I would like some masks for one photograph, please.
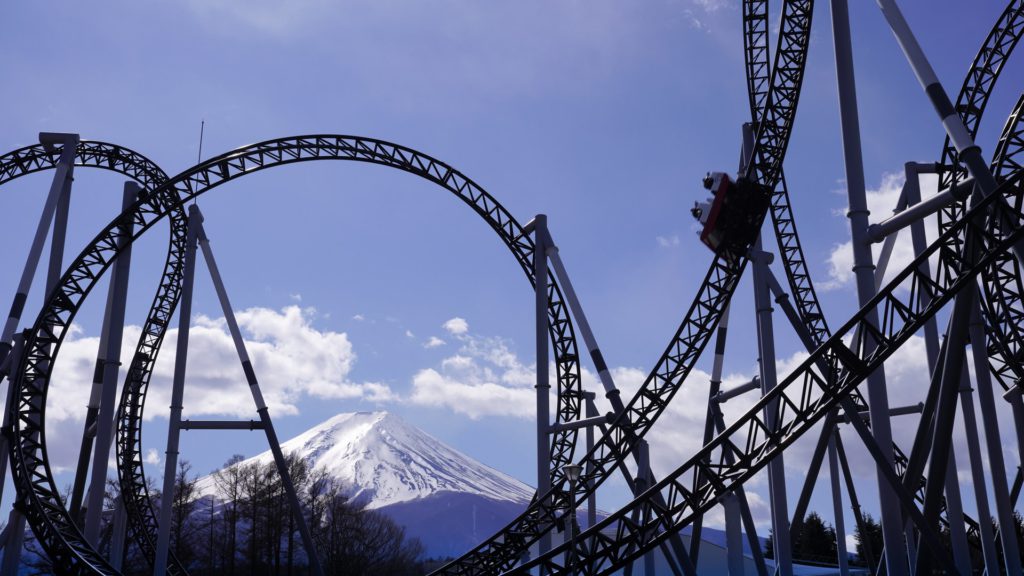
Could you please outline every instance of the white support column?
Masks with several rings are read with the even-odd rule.
[[[125,554],[125,550],[127,531],[127,513],[124,506],[123,499],[120,495],[117,498],[114,513],[110,549],[108,558],[111,564],[115,569],[121,571]]]
[[[831,0],[831,7],[838,93],[846,177],[848,189],[849,212],[858,300],[862,307],[875,296],[874,265],[867,233],[869,212],[867,208],[853,60],[848,8],[846,0]],[[909,576],[906,545],[903,534],[903,520],[899,500],[882,471],[877,471],[876,478],[879,494],[887,576]],[[867,387],[872,435],[880,448],[886,465],[893,466],[892,437],[884,367],[880,366],[867,377]],[[864,339],[864,355],[869,353],[877,344],[869,337]],[[877,312],[873,311],[866,319],[872,325],[879,326]]]
[[[548,297],[547,293],[548,281],[548,267],[546,250],[547,226],[546,215],[538,214],[534,219],[534,246],[535,310],[536,368],[536,406],[537,416],[536,439],[536,471],[538,500],[551,490],[550,475],[550,402],[548,321],[547,317]],[[545,531],[538,543],[538,553],[543,555],[550,551],[552,545],[550,531]]]
[[[209,242],[202,225],[203,219],[197,206],[193,204],[190,208],[190,219],[197,223],[199,242],[231,335],[259,416],[261,424],[268,441],[280,479],[291,508],[294,521],[299,532],[309,561],[311,573],[315,576],[323,576],[323,569],[297,495],[295,488],[288,471],[287,462],[281,448],[266,404],[263,398],[257,378],[249,356],[238,324]]]
[[[844,512],[836,444],[837,428],[833,428],[827,447],[829,464],[830,478],[832,493],[838,563],[841,576],[849,576],[849,571],[846,543],[846,536]]]
[[[70,184],[73,179],[74,160],[79,139],[77,134],[66,134],[60,158],[57,164],[51,186],[31,246],[7,320],[0,335],[0,363],[6,357],[10,350],[13,337],[21,318],[30,288],[38,266],[44,244],[56,211],[58,202],[65,190],[70,190]]]
[[[133,225],[129,222],[119,229],[121,251],[115,262],[111,276],[104,322],[106,333],[105,342],[106,348],[101,351],[102,363],[101,391],[96,430],[90,489],[88,495],[84,534],[87,541],[98,546],[110,450],[113,434],[113,416],[116,400],[131,257],[131,245],[128,241],[133,233]],[[122,211],[134,204],[140,190],[136,182],[125,182],[122,201]]]
[[[174,373],[173,377],[167,443],[158,530],[157,545],[153,568],[153,576],[165,576],[170,546],[170,526],[172,513],[173,495],[180,439],[180,426],[183,407],[183,399],[195,275],[196,251],[200,216],[190,210],[189,217],[181,295],[179,306],[179,321]]]
[[[62,135],[57,135],[64,146],[51,189],[51,195],[44,210],[44,219],[49,210],[53,192],[59,189],[59,195],[50,213],[53,224],[45,290],[47,294],[52,292],[60,278],[63,268],[63,257],[68,218],[70,209],[70,197],[73,178],[73,166],[78,140],[77,135]],[[41,253],[42,244],[40,239],[45,237],[49,224],[41,221],[36,233],[29,259],[26,263],[18,293],[0,345],[10,342],[14,328],[19,321],[33,276]],[[0,576],[16,576],[19,570],[26,523],[25,517],[16,509],[12,509],[8,524],[8,537],[5,543],[3,560],[0,564]],[[1,457],[5,479],[8,452],[4,451]],[[4,356],[10,350],[0,348]],[[39,140],[47,143],[42,133]]]
[[[776,359],[770,290],[767,278],[772,255],[762,250],[760,236],[752,248],[751,260],[756,313],[757,340],[762,391],[763,396],[768,394],[777,386]],[[779,454],[770,461],[767,466],[773,538],[773,547],[777,571],[780,576],[793,576],[792,558],[792,542],[790,533],[788,500],[783,455]],[[764,411],[765,422],[768,428],[773,431],[777,430],[778,401],[774,401],[767,406]]]

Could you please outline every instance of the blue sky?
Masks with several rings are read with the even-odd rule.
[[[205,120],[204,158],[263,139],[311,132],[375,136],[424,151],[460,169],[499,199],[522,222],[543,211],[608,361],[626,389],[642,380],[682,318],[712,256],[696,239],[688,207],[703,194],[698,182],[707,170],[735,170],[741,124],[747,117],[738,3],[721,0],[505,2],[372,2],[191,0],[186,2],[17,3],[3,7],[0,46],[7,83],[0,97],[0,147],[5,151],[31,144],[39,131],[66,131],[131,147],[174,174],[196,162],[200,121]],[[235,309],[241,314],[281,437],[287,438],[341,411],[388,409],[468,454],[528,482],[534,477],[529,384],[533,369],[532,296],[522,272],[491,231],[466,207],[427,182],[375,166],[320,162],[272,170],[225,185],[199,200]],[[805,250],[830,323],[836,327],[857,308],[840,247],[848,238],[828,4],[818,5],[806,83],[786,167]],[[873,1],[851,3],[866,179],[880,214],[896,199],[904,161],[937,161],[944,133]],[[1002,7],[999,2],[903,2],[905,13],[948,91],[954,96],[975,53]],[[206,344],[192,359],[186,414],[240,416],[250,401],[230,357],[211,284],[201,275],[195,308]],[[67,390],[48,413],[50,449],[73,461],[84,398],[103,302],[94,295],[77,320],[80,329],[59,363]],[[0,190],[0,241],[5,249],[0,298],[11,298],[50,175],[26,177]],[[69,258],[113,215],[120,202],[121,178],[84,169],[76,172]],[[702,416],[706,382],[694,376],[657,432],[663,447],[655,467],[669,471],[695,448],[685,439]],[[127,322],[141,324],[163,261],[167,230],[157,228],[136,249]],[[185,433],[182,454],[200,473],[214,469],[234,453],[253,454],[266,446],[257,434],[226,433],[217,439]],[[734,304],[727,370],[737,382],[756,373],[752,296],[745,282]],[[979,143],[989,153],[1020,88],[1021,64],[1012,60],[989,107]],[[155,391],[144,441],[157,462],[164,451],[165,400]],[[902,402],[923,396],[909,349],[892,392]],[[799,344],[778,316],[779,357],[784,366],[798,360]],[[612,484],[601,505],[609,510],[625,498],[621,484]],[[786,464],[797,470],[808,448],[799,444]],[[1006,430],[1011,470],[1017,448]],[[767,493],[762,478],[752,492]],[[774,33],[779,4],[772,3]]]

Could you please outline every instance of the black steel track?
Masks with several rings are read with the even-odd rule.
[[[1024,290],[1016,261],[1007,263],[1008,255],[1003,255],[993,269],[983,275],[982,284],[985,290],[984,306],[987,331],[991,336],[988,346],[990,370],[994,377],[1004,388],[1024,386],[1024,359],[1019,354],[1024,344],[1024,336],[1021,332],[1020,317],[1012,318],[1021,294]],[[957,99],[956,109],[972,137],[976,137],[988,101],[1006,62],[1024,34],[1024,0],[1010,0],[983,43],[969,69]],[[940,160],[944,170],[940,175],[939,190],[946,189],[966,176],[967,169],[960,161],[955,148],[947,135]],[[1001,158],[1017,154],[1005,149],[1008,135],[1012,138],[1012,125],[1019,109],[1019,104],[1005,126],[1004,131],[993,157],[993,170],[1006,177],[1013,166],[1002,166]],[[943,208],[938,214],[939,230],[944,230],[963,214],[967,201],[960,201]],[[1011,320],[1018,322],[1011,325],[999,324]]]
[[[180,272],[175,276],[165,275],[161,287],[163,298],[154,303],[154,309],[161,312],[160,324],[145,327],[142,333],[150,347],[143,353],[136,354],[128,374],[117,415],[117,457],[120,482],[137,544],[151,565],[155,556],[158,522],[145,478],[142,445],[142,421],[150,376],[163,334],[151,334],[151,328],[165,328],[170,321],[178,300],[181,281]],[[558,360],[559,419],[575,419],[579,414],[572,415],[573,410],[579,410],[579,371],[576,355],[575,335],[566,309],[562,304],[560,289],[552,274],[549,284],[549,324]],[[484,213],[496,206],[493,215],[484,216],[494,230],[521,230],[517,222],[488,194]],[[552,474],[561,474],[561,468],[572,459],[569,452],[575,436],[562,433],[552,444]],[[175,258],[180,265],[184,259],[185,233],[182,229],[176,245]],[[172,558],[168,567],[168,574],[182,574],[186,572]],[[531,266],[527,271],[532,283],[533,274]],[[532,267],[532,254],[527,261]],[[449,187],[465,199],[465,195]],[[533,243],[527,243],[531,252]],[[508,245],[509,238],[503,238]]]
[[[976,138],[987,103],[1006,63],[1024,32],[1024,0],[1010,0],[983,43],[969,69],[959,93],[955,108],[972,138]],[[939,190],[944,190],[966,177],[967,170],[960,160],[955,147],[947,135],[944,142],[940,162],[944,169],[939,178]],[[961,218],[966,208],[966,201],[960,201],[943,208],[939,213],[939,228],[941,232]]]
[[[132,150],[113,144],[95,141],[80,141],[76,149],[75,166],[100,168],[124,175],[139,183],[145,189],[150,190],[166,181],[169,177],[156,164],[144,156]],[[0,185],[26,175],[55,168],[59,160],[62,146],[48,148],[40,143],[9,152],[0,157]]]
[[[1012,278],[1019,284],[1016,263],[1004,250],[1021,237],[1021,179],[1019,171],[1000,189],[1008,201],[1002,205],[991,197],[969,213],[947,211],[941,238],[840,330],[831,336],[812,285],[796,230],[782,168],[798,100],[809,38],[813,0],[786,0],[774,69],[768,66],[767,0],[744,0],[744,41],[751,114],[757,126],[756,148],[748,177],[773,189],[771,210],[781,254],[798,311],[821,348],[754,408],[670,476],[595,528],[619,521],[613,539],[589,529],[577,539],[575,557],[583,574],[609,573],[642,555],[714,504],[716,497],[747,479],[845,397],[857,397],[856,385],[982,269],[995,278],[986,311],[990,318],[1024,319],[1019,292],[1003,286]],[[25,359],[14,381],[17,415],[12,431],[11,457],[21,506],[43,547],[61,573],[116,573],[83,539],[62,505],[46,458],[45,405],[49,372],[77,309],[119,252],[166,215],[184,221],[183,202],[229,180],[272,166],[310,160],[337,159],[376,163],[416,174],[452,191],[475,210],[501,236],[532,282],[533,241],[505,209],[477,185],[441,161],[402,146],[366,138],[327,135],[279,139],[250,146],[206,161],[170,180],[152,164],[163,178],[142,181],[148,171],[113,152],[121,148],[98,142],[88,165],[115,170],[140,181],[151,193],[108,225],[69,268],[34,325],[25,346]],[[680,329],[636,396],[584,460],[595,472],[581,479],[581,486],[596,488],[627,457],[681,386],[711,336],[746,266],[746,254],[718,254]],[[118,413],[118,470],[136,541],[150,558],[155,547],[156,521],[146,490],[141,458],[141,420],[152,367],[177,302],[185,237],[172,226],[172,251],[131,366]],[[456,574],[492,574],[511,569],[527,546],[550,528],[567,506],[561,467],[573,461],[574,431],[559,432],[552,444],[552,497],[539,499],[510,526],[439,572]],[[958,108],[973,136],[1001,67],[1024,30],[1024,0],[1012,1],[986,41],[962,90]],[[558,421],[574,420],[580,413],[579,364],[573,328],[553,275],[549,275],[549,321],[558,376]],[[46,152],[40,144],[0,157],[0,185],[7,173],[6,157],[19,175],[44,169],[59,157],[59,150]],[[864,330],[881,344],[869,357],[842,344],[855,328]],[[967,234],[987,242],[979,260],[965,263],[961,247]],[[1021,349],[1006,348],[1020,334],[994,339],[1006,365],[1019,365]],[[559,571],[563,546],[517,570],[536,565]],[[757,413],[776,401],[780,430],[769,430]],[[931,280],[916,271],[916,263],[938,253],[939,265]],[[997,161],[1023,148],[1019,126]],[[882,328],[872,328],[862,318],[872,305],[882,313]],[[974,216],[986,207],[993,215],[994,226],[985,229]],[[947,142],[943,163],[959,167],[955,156]],[[920,289],[935,295],[926,305],[916,300]],[[895,293],[902,284],[913,295],[901,301]],[[137,227],[132,235],[124,234],[122,226],[130,221]],[[819,373],[813,362],[825,362],[827,373]],[[725,452],[734,455],[736,463],[726,463]],[[639,509],[639,524],[628,520]],[[171,573],[185,573],[173,562]],[[124,172],[134,165],[137,176]]]
[[[115,574],[113,568],[85,542],[64,507],[57,490],[48,461],[45,432],[45,405],[51,367],[68,329],[81,304],[119,252],[164,217],[181,208],[186,201],[228,181],[272,166],[318,160],[350,160],[389,166],[423,177],[453,192],[479,214],[503,240],[532,281],[533,242],[509,213],[477,184],[443,162],[408,148],[375,139],[330,135],[312,135],[263,142],[213,158],[179,174],[154,190],[111,222],[69,266],[26,337],[24,359],[15,378],[13,395],[16,414],[12,428],[11,458],[18,494],[18,503],[43,548],[60,574]],[[558,421],[577,419],[580,405],[578,359],[572,325],[553,274],[548,285],[549,303],[549,327],[555,347],[559,392]],[[563,466],[571,461],[576,432],[568,431],[556,434],[552,448],[553,477],[561,482]],[[128,222],[134,223],[134,232],[126,234]]]
[[[1002,254],[982,273],[983,304],[989,338],[987,343],[990,371],[1005,390],[1021,386],[1024,373],[1024,302],[1022,298],[1022,282],[1019,261],[1011,254]],[[1024,160],[1024,94],[1022,94],[1006,122],[993,157],[992,168],[993,174],[999,182],[1021,171]]]
[[[797,231],[784,172],[780,169],[780,176],[771,196],[771,215],[780,254],[797,311],[815,343],[819,345],[830,335],[824,314],[817,298]],[[756,126],[760,123],[767,101],[767,87],[771,70],[768,31],[768,0],[744,0],[742,9],[744,54],[751,122]]]
[[[820,346],[831,334],[815,292],[796,228],[784,174],[772,195],[772,218],[785,274],[796,304],[796,309],[815,346]],[[751,118],[755,125],[764,111],[766,79],[770,71],[767,28],[768,9],[767,0],[744,0],[743,13],[744,56]],[[995,46],[1002,46],[1000,61],[1004,61],[1017,43],[1008,39],[1011,31],[1020,29],[1014,18],[1021,18],[1021,10],[1012,10],[1015,2],[1011,1],[1009,8],[1000,16],[979,52],[983,55],[993,51]],[[998,72],[988,74],[975,66],[965,80],[965,86],[975,87],[973,100],[982,103],[987,102],[989,92],[994,85]],[[896,472],[902,479],[907,469],[908,457],[895,442],[892,447]],[[923,478],[912,485],[918,487],[913,493],[915,500],[923,504],[925,495],[925,482]],[[855,405],[866,411],[867,403],[859,391],[854,390],[850,395]],[[977,521],[965,515],[964,520],[969,534],[977,536],[979,529]],[[1018,367],[1019,363],[993,362],[1003,369]],[[989,79],[980,85],[970,82],[973,77]],[[1013,140],[1004,133],[1001,144]],[[942,523],[948,524],[943,504]],[[999,256],[999,263],[1010,257],[1006,254]],[[981,111],[974,115],[976,128]],[[1019,296],[1019,290],[1013,294]]]
[[[187,227],[187,218],[183,209],[176,209],[170,215],[170,240],[169,251],[160,287],[155,297],[134,354],[130,377],[149,380],[153,363],[139,365],[138,359],[148,357],[155,358],[168,324],[161,320],[168,315],[164,308],[173,309],[177,302],[176,289],[174,298],[167,302],[165,286],[179,286],[182,260],[178,256],[183,248],[184,235]],[[117,145],[93,141],[80,141],[76,147],[75,166],[92,167],[109,170],[136,180],[147,193],[169,180],[166,173],[153,162],[139,153]],[[55,168],[63,147],[49,147],[39,144],[19,149],[0,156],[0,185],[27,174]],[[132,536],[138,541],[141,535],[129,501],[126,499]],[[173,573],[182,573],[180,566],[173,554],[169,560]]]
[[[634,397],[582,461],[585,471],[578,483],[577,497],[584,499],[620,465],[662,412],[684,381],[713,333],[746,265],[746,254],[723,253],[716,256],[695,299],[665,352]],[[776,185],[791,132],[802,81],[808,46],[813,2],[789,0],[785,3],[775,64],[772,70],[764,117],[758,128],[753,157],[747,177],[771,189]],[[552,527],[555,519],[567,506],[563,486],[557,485],[551,491],[552,496],[532,505],[507,527],[463,556],[439,570],[436,574],[493,574],[512,568],[529,545]]]
[[[791,400],[781,391],[765,398],[744,417],[758,425],[750,424],[745,450],[739,444],[727,447],[739,464],[730,464],[726,458],[720,458],[716,467],[710,464],[718,438],[670,478],[663,479],[659,486],[640,497],[636,501],[586,533],[593,537],[589,543],[580,537],[571,555],[565,556],[566,545],[518,568],[516,572],[524,572],[531,567],[540,566],[555,573],[568,568],[561,561],[568,556],[578,562],[572,569],[583,574],[608,573],[640,556],[686,524],[696,515],[711,507],[724,492],[728,477],[723,474],[708,474],[710,469],[743,468],[755,454],[750,448],[759,431],[767,444],[785,430],[771,431],[764,422],[758,422],[758,411],[780,400]],[[817,341],[823,336],[829,342],[838,342],[844,352],[822,346],[815,355],[817,361],[830,360],[828,374],[816,375],[818,382],[842,382],[850,379],[850,364],[841,362],[853,357],[837,337],[830,338],[808,276],[806,280],[809,290],[795,284],[794,278],[802,280],[800,272],[806,271],[795,229],[785,229],[781,231],[793,239],[792,244],[786,244],[787,236],[780,234],[779,240],[792,290],[797,297],[804,296],[810,305],[797,307]],[[752,117],[756,121],[760,115],[759,104],[762,100],[763,76],[766,72],[767,49],[759,44],[765,36],[764,27],[767,21],[765,4],[761,2],[744,3],[744,43],[747,60],[748,84]],[[911,299],[909,306],[881,293],[873,302],[883,304],[883,326],[881,331],[865,322],[860,327],[867,335],[889,337],[887,344],[897,343],[885,355],[890,354],[899,344],[894,336],[910,337],[917,329],[892,330],[897,323],[923,322],[928,318],[912,313],[923,306]],[[938,295],[916,270],[909,269],[900,276],[934,295],[927,309],[930,317],[941,305]],[[697,490],[688,490],[676,480],[688,474],[690,485],[715,492],[716,497],[703,500],[706,505],[694,507],[693,497]],[[956,242],[956,233],[950,233],[932,246],[928,253],[942,251],[947,255],[953,254],[952,260],[958,260],[957,252],[949,250],[948,244]],[[775,223],[793,224],[787,196],[784,189],[775,193],[785,200],[776,213],[773,201],[773,212],[790,218],[781,218]],[[811,390],[805,382],[798,403],[788,402],[790,408],[807,408]],[[836,405],[841,398],[856,392],[856,384],[850,384],[845,394],[831,396],[831,405]],[[790,427],[802,426],[805,430],[813,423],[794,416]],[[690,504],[692,514],[680,523],[680,509],[684,509]],[[868,359],[878,366],[883,359],[877,350]],[[808,374],[814,373],[813,356],[803,367]],[[742,429],[738,422],[722,436],[727,436]],[[601,535],[601,528],[613,528],[615,533],[611,536]],[[848,327],[858,324],[855,318],[840,333],[852,334]],[[939,269],[936,280],[950,279]],[[783,383],[789,385],[797,379],[795,373]],[[787,406],[781,403],[782,408],[776,410],[780,419]],[[819,410],[813,421],[828,412]],[[982,267],[974,266],[971,270],[976,274]],[[819,312],[816,316],[808,316],[809,311]],[[763,457],[759,461],[764,464],[770,458]],[[900,285],[898,277],[891,287]],[[915,298],[919,291],[911,289]],[[638,524],[632,518],[642,518]],[[786,446],[796,437],[785,441]],[[967,281],[960,281],[959,288]],[[859,378],[866,377],[867,370]]]
[[[571,557],[577,559],[573,570],[581,574],[609,574],[618,566],[640,557],[719,502],[721,497],[750,478],[840,404],[867,377],[960,291],[974,282],[975,277],[999,255],[1024,238],[1024,213],[1019,211],[1023,173],[1018,173],[995,193],[975,205],[960,221],[956,222],[806,360],[755,405],[693,457],[647,492],[577,537]],[[555,574],[566,569],[567,545],[563,544],[544,556],[517,567],[517,574],[539,566]],[[852,350],[845,343],[857,331],[870,335],[877,347],[870,350],[861,345]],[[951,248],[955,237],[964,237],[978,248],[975,259]],[[937,257],[938,263],[931,277],[917,269],[924,260]],[[764,416],[771,409],[779,425],[770,429]],[[876,327],[867,319],[876,311],[882,325]],[[918,296],[924,291],[933,297],[925,304]],[[989,227],[986,221],[1005,223],[1001,226]],[[823,374],[817,366],[827,367]]]

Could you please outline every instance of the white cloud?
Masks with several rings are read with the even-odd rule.
[[[457,336],[466,334],[468,332],[469,328],[467,321],[460,317],[455,317],[446,321],[442,326],[447,331],[451,334]]]
[[[678,247],[680,244],[680,239],[678,235],[673,234],[673,235],[667,237],[663,236],[657,236],[656,240],[659,246],[663,248],[667,248]]]
[[[446,343],[445,341],[435,336],[431,336],[425,343],[424,341],[423,347],[429,349],[436,348],[445,345]]]
[[[439,366],[420,370],[413,377],[409,401],[421,405],[446,408],[475,420],[487,416],[505,416],[531,419],[535,414],[535,394],[533,388],[536,368],[524,365],[510,349],[506,341],[499,338],[464,335],[459,338],[462,344],[456,353],[442,360]],[[458,320],[463,324],[456,323],[456,329],[466,328],[463,320],[456,318],[445,324]]]
[[[361,322],[365,320],[365,316],[361,314],[356,314],[351,317],[355,321]]]
[[[890,217],[897,205],[905,179],[904,173],[884,173],[879,188],[867,190],[867,202],[870,213],[869,219],[871,223],[878,223]],[[849,285],[854,277],[852,269],[853,265],[852,241],[848,240],[834,246],[830,253],[827,261],[829,268],[829,280],[820,284],[823,290],[834,289]],[[909,228],[900,232],[900,238],[896,242],[884,277],[887,282],[902,270],[913,260],[914,253]],[[920,177],[922,199],[926,199],[937,193],[938,176],[925,174]],[[931,242],[938,236],[936,219],[932,217],[925,220],[925,233],[927,242]],[[882,247],[882,243],[872,244],[873,258],[876,264]],[[836,217],[843,217],[843,224],[848,236],[849,225],[846,220],[845,209],[836,211]]]
[[[415,334],[410,330],[406,329],[408,330],[405,330],[405,336],[410,339],[415,338]]]
[[[161,459],[156,449],[151,448],[146,451],[144,460],[146,464],[157,465],[161,463]]]
[[[289,306],[279,311],[263,308],[252,308],[236,313],[264,397],[273,415],[298,414],[298,401],[307,397],[322,399],[361,399],[372,402],[395,401],[395,395],[387,385],[374,382],[356,382],[351,379],[351,372],[357,357],[346,334],[319,330],[313,326],[314,309]],[[185,417],[216,416],[254,417],[256,411],[225,320],[199,316],[193,320],[190,336],[184,408]],[[47,416],[48,445],[55,468],[72,466],[77,454],[85,408],[88,403],[99,337],[86,337],[75,327],[63,343],[48,393]],[[166,417],[176,354],[177,329],[171,329],[164,339],[164,347],[155,365],[144,418]],[[121,358],[121,383],[141,332],[139,326],[126,326]]]
[[[433,369],[419,371],[413,378],[413,391],[411,401],[418,404],[439,407],[445,407],[476,420],[486,416],[510,416],[522,418],[530,418],[535,414],[533,390],[526,388],[514,388],[491,382],[475,377],[467,381],[449,376]]]
[[[445,358],[439,365],[418,371],[413,377],[412,388],[408,401],[420,405],[446,409],[474,420],[495,417],[517,418],[528,422],[536,418],[535,366],[525,364],[512,349],[508,341],[500,338],[466,335],[460,339],[461,346],[457,352]],[[652,467],[659,477],[672,471],[701,448],[710,375],[700,370],[694,370],[646,437],[651,446]],[[613,367],[610,372],[625,402],[632,398],[647,376],[647,371],[634,367]],[[764,488],[764,479],[757,477],[748,485],[748,498],[759,526],[765,527],[769,516],[765,499],[753,490]],[[759,394],[751,393],[732,400],[723,406],[727,423],[732,421],[756,402]],[[593,391],[602,390],[598,377],[592,370],[584,368],[581,375],[584,388]],[[724,387],[728,388],[750,381],[750,374],[730,374],[725,379]],[[803,360],[807,354],[802,353],[779,363],[780,373]],[[597,396],[597,409],[604,414],[611,409],[602,391]],[[722,525],[721,512],[712,512],[708,518],[709,525]],[[556,401],[552,390],[551,405],[554,410]],[[550,370],[553,381],[555,372],[553,364]]]
[[[691,28],[704,31],[708,29],[708,26],[699,18],[695,15],[693,10],[689,9],[683,10],[683,14],[689,24]]]
[[[298,303],[302,301],[302,297],[300,293],[293,293],[289,295],[290,299],[295,302]]]
[[[460,339],[461,347],[437,365],[414,374],[409,402],[448,410],[474,420],[493,417],[518,418],[527,424],[535,418],[535,367],[524,363],[514,351],[507,340],[468,335]],[[710,374],[696,368],[679,388],[675,396],[646,436],[651,448],[652,469],[659,478],[669,474],[699,451],[703,444]],[[914,336],[889,359],[885,365],[889,406],[896,407],[915,404],[923,400],[927,389],[929,375],[923,338]],[[860,497],[869,510],[877,510],[875,469],[873,461],[850,426],[843,424],[841,428],[855,481],[868,487]],[[785,450],[783,455],[789,483],[797,490],[805,475],[820,429],[820,423]],[[763,470],[744,485],[758,529],[767,529],[770,523],[767,502],[767,475]],[[625,403],[631,399],[649,374],[641,368],[618,366],[610,370]],[[908,452],[919,421],[919,416],[900,416],[892,419],[893,439]],[[732,399],[721,406],[727,426],[749,410],[761,396],[757,390]],[[958,472],[962,477],[969,471],[961,419],[957,418],[954,432],[954,451],[957,455]],[[603,413],[610,410],[597,375],[584,367],[582,378],[584,389],[597,391],[598,410]],[[800,351],[775,362],[779,380],[783,380],[809,356],[806,351]],[[749,381],[758,371],[755,363],[747,369],[724,376],[722,389],[729,389]],[[1004,426],[1002,447],[1011,469],[1018,450],[1012,428]],[[723,526],[722,510],[716,508],[705,518],[709,526]],[[1013,422],[1004,402],[998,408],[1001,422]],[[812,499],[811,507],[830,517],[832,512]],[[823,468],[819,482],[828,482],[828,470]],[[847,528],[852,532],[852,520],[847,519]]]
[[[292,0],[288,2],[279,2],[271,0],[250,0],[244,3],[219,0],[190,0],[187,5],[201,20],[212,26],[219,22],[223,25],[227,23],[237,23],[269,35],[278,36],[289,35],[301,27],[309,24],[310,20],[331,5],[325,0]]]
[[[728,0],[693,0],[693,4],[706,12],[715,12],[729,5]]]

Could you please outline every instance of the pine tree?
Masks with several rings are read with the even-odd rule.
[[[865,546],[869,546],[875,558],[877,558],[883,547],[883,539],[881,526],[870,514],[865,512],[863,515],[863,531],[860,525],[857,526],[854,534],[857,554],[860,560],[864,562],[867,557],[865,550]]]
[[[825,563],[835,563],[837,559],[837,552],[836,533],[832,526],[824,522],[818,513],[812,511],[807,516],[796,533],[791,534],[792,550],[792,559]],[[769,529],[769,534],[765,542],[764,553],[765,558],[774,559],[774,535],[773,530]]]
[[[179,562],[186,566],[192,562],[196,555],[194,537],[197,532],[197,527],[192,518],[196,508],[197,500],[197,476],[191,474],[192,466],[187,460],[183,460],[178,463],[178,468],[175,478],[172,505],[171,530],[171,541],[172,549]]]
[[[797,559],[816,562],[833,563],[837,562],[837,554],[836,533],[832,526],[824,522],[817,512],[810,512],[802,524],[798,534],[794,534],[793,541],[793,557]]]

